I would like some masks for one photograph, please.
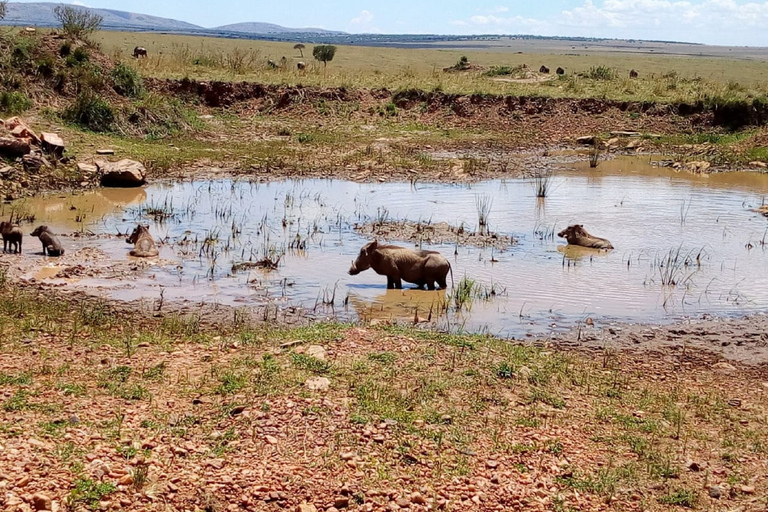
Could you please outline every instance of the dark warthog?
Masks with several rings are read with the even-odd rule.
[[[149,56],[148,55],[146,48],[138,46],[134,48],[133,54],[134,58],[145,57]]]
[[[591,248],[600,249],[613,249],[612,244],[606,239],[593,236],[588,233],[583,227],[583,225],[572,225],[558,233],[558,237],[566,239],[569,245],[574,245]]]
[[[144,226],[139,223],[130,236],[126,239],[126,243],[134,244],[134,248],[129,254],[136,257],[155,257],[159,255],[159,252],[155,245],[155,243],[149,232],[149,226]]]
[[[0,223],[0,234],[2,234],[4,245],[4,252],[8,252],[8,246],[10,245],[11,252],[16,253],[22,253],[22,241],[23,235],[18,225],[15,225],[10,222],[5,221]]]
[[[638,78],[638,73],[636,70],[632,69],[629,73],[629,78],[631,79]]]
[[[561,67],[558,67],[556,70],[556,74],[559,75],[563,75],[565,74],[565,70]]]
[[[541,73],[548,74],[550,71],[551,70],[547,67],[543,65],[540,68],[539,72]]]
[[[447,259],[437,252],[433,251],[415,251],[402,247],[390,245],[379,245],[376,239],[363,246],[357,258],[352,264],[348,272],[351,275],[356,275],[365,270],[372,268],[376,273],[387,277],[387,289],[402,289],[402,281],[415,284],[420,288],[426,287],[430,290],[434,290],[436,285],[442,289],[447,288],[446,278],[450,271],[453,279],[451,266]]]
[[[31,234],[31,236],[38,237],[42,243],[43,253],[44,255],[53,256],[62,256],[65,252],[57,236],[45,225],[40,225]]]

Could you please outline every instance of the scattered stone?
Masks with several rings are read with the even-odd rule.
[[[693,162],[688,162],[683,165],[683,169],[689,172],[697,174],[704,174],[708,173],[711,166],[711,163],[707,161],[691,161]]]
[[[326,360],[326,356],[327,352],[325,348],[321,346],[317,345],[310,345],[306,351],[306,355],[313,357],[320,360]]]
[[[441,423],[446,424],[451,424],[452,422],[452,416],[445,414],[446,415],[442,415],[440,419]]]
[[[29,154],[31,151],[31,147],[30,142],[26,140],[6,137],[0,137],[0,155],[10,158],[20,157]]]
[[[754,486],[741,485],[740,487],[740,491],[744,494],[751,495],[755,494],[755,490],[756,490]]]
[[[727,403],[731,406],[737,408],[741,407],[742,403],[741,399],[735,398],[733,399],[729,399]]]
[[[247,406],[236,406],[232,408],[229,412],[230,416],[236,416],[241,414],[245,411],[246,407]]]
[[[427,503],[425,498],[418,492],[413,492],[410,496],[410,502],[415,504],[422,505],[426,504]]]
[[[714,499],[719,499],[722,495],[722,490],[719,486],[715,485],[709,487],[708,492],[709,496]]]
[[[117,162],[101,162],[97,164],[99,172],[102,172],[101,181],[101,185],[107,187],[138,187],[142,185],[146,182],[146,169],[142,163],[128,159],[124,159]]]
[[[334,501],[334,507],[338,509],[345,508],[349,507],[349,498],[344,496],[339,496],[341,497],[337,497]]]
[[[697,472],[701,471],[701,466],[696,462],[692,461],[687,464],[688,471],[689,470],[693,472]]]
[[[497,461],[493,460],[489,460],[487,461],[486,462],[486,466],[491,469],[493,469],[497,468],[499,464]]]
[[[297,512],[317,512],[317,508],[314,504],[306,503],[301,503],[297,508]]]
[[[751,167],[763,168],[767,168],[768,166],[765,162],[757,161],[748,162]]]
[[[305,385],[309,390],[314,391],[327,391],[330,386],[330,380],[325,377],[310,377],[305,381]]]
[[[112,149],[101,149],[96,151],[96,153],[99,155],[114,155],[115,153],[116,152]]]
[[[42,169],[51,167],[50,162],[42,156],[37,154],[32,153],[23,156],[22,161],[24,168],[27,172],[33,173],[37,173]]]
[[[354,452],[348,451],[350,452],[341,452],[340,454],[340,458],[343,460],[350,460],[354,458],[355,456],[355,452]]]
[[[78,171],[84,174],[96,174],[98,171],[97,165],[93,164],[81,163],[77,163],[77,167]]]
[[[36,511],[52,511],[52,499],[46,495],[42,493],[37,493],[32,496],[32,502],[34,507]]]
[[[732,365],[728,363],[724,362],[718,362],[713,365],[712,368],[719,371],[725,372],[729,372],[736,371],[736,368]]]
[[[276,445],[278,442],[277,438],[273,437],[275,436],[267,435],[265,438],[266,442],[271,445]]]

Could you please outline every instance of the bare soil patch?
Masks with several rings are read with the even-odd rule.
[[[463,246],[467,245],[479,247],[491,247],[504,251],[518,242],[512,236],[490,233],[485,234],[471,231],[463,226],[453,226],[445,222],[436,222],[386,221],[384,222],[374,222],[361,225],[356,224],[354,228],[358,233],[374,238],[381,238],[385,240],[398,240],[416,243],[439,244],[451,243]]]

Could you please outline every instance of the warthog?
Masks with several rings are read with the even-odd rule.
[[[607,239],[596,237],[591,235],[580,225],[572,225],[558,233],[558,237],[566,239],[569,245],[574,245],[591,248],[600,249],[613,249],[612,244]]]
[[[9,245],[12,253],[22,253],[22,242],[23,234],[18,226],[6,221],[4,221],[0,223],[0,233],[2,236],[4,244],[4,252],[7,252]]]
[[[434,290],[436,285],[442,289],[447,288],[446,278],[450,271],[453,279],[451,266],[447,259],[437,252],[433,251],[415,251],[402,247],[390,245],[379,245],[377,239],[363,246],[357,258],[352,264],[348,272],[352,276],[371,268],[378,274],[387,276],[387,289],[402,289],[402,281],[415,284],[420,288],[426,287],[430,290]]]
[[[543,65],[540,68],[539,72],[541,73],[548,74],[550,71],[551,70],[547,67]]]
[[[638,73],[636,70],[632,69],[629,73],[629,78],[631,79],[638,78]]]
[[[267,63],[268,67],[271,69],[276,69],[278,68],[278,64],[272,60],[268,60]]]
[[[148,55],[146,48],[138,46],[134,48],[133,54],[134,58],[147,57]]]
[[[306,69],[306,64],[303,62],[297,62],[297,69],[301,71],[302,71]]]
[[[62,256],[65,252],[57,236],[45,225],[40,225],[31,234],[31,236],[37,237],[41,240],[44,255],[53,256]]]
[[[559,75],[563,75],[565,74],[565,70],[561,67],[558,67],[556,70],[556,74]]]
[[[129,255],[136,257],[155,257],[159,255],[159,252],[152,237],[149,232],[149,226],[140,225],[139,223],[130,236],[126,239],[126,243],[134,244],[134,249],[130,251]]]

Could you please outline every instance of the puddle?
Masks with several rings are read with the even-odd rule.
[[[290,180],[265,184],[226,180],[153,185],[143,190],[105,190],[73,196],[31,199],[21,206],[60,233],[89,232],[96,236],[62,238],[68,254],[58,262],[50,258],[26,276],[56,282],[57,268],[75,264],[78,250],[96,246],[103,255],[101,268],[124,268],[135,272],[82,273],[66,280],[72,286],[81,286],[125,300],[144,298],[217,303],[239,306],[275,302],[283,307],[300,306],[321,317],[432,321],[443,327],[512,336],[569,328],[589,317],[597,321],[659,322],[706,313],[732,315],[768,310],[768,252],[762,244],[768,221],[753,211],[768,193],[768,175],[756,173],[725,173],[700,176],[649,165],[649,157],[628,157],[602,162],[596,170],[581,162],[556,171],[548,198],[537,201],[531,180],[499,180],[467,185],[389,183],[377,184],[327,180]],[[488,229],[519,240],[506,251],[450,244],[423,246],[441,252],[451,261],[456,284],[465,276],[477,282],[471,304],[457,313],[451,291],[385,290],[386,278],[369,270],[357,276],[347,276],[347,269],[366,239],[354,232],[354,224],[386,219],[463,225],[476,229],[478,197],[492,201]],[[138,220],[148,224],[161,249],[160,260],[151,264],[130,258],[123,238],[106,236],[131,230]],[[564,247],[565,242],[552,235],[572,223],[582,223],[592,234],[609,239],[617,249],[608,253]],[[232,272],[233,264],[265,258],[280,259],[277,271],[255,269]],[[36,239],[25,240],[25,259],[41,259]],[[168,214],[164,220],[147,214],[147,210]],[[450,314],[441,313],[447,300]]]

